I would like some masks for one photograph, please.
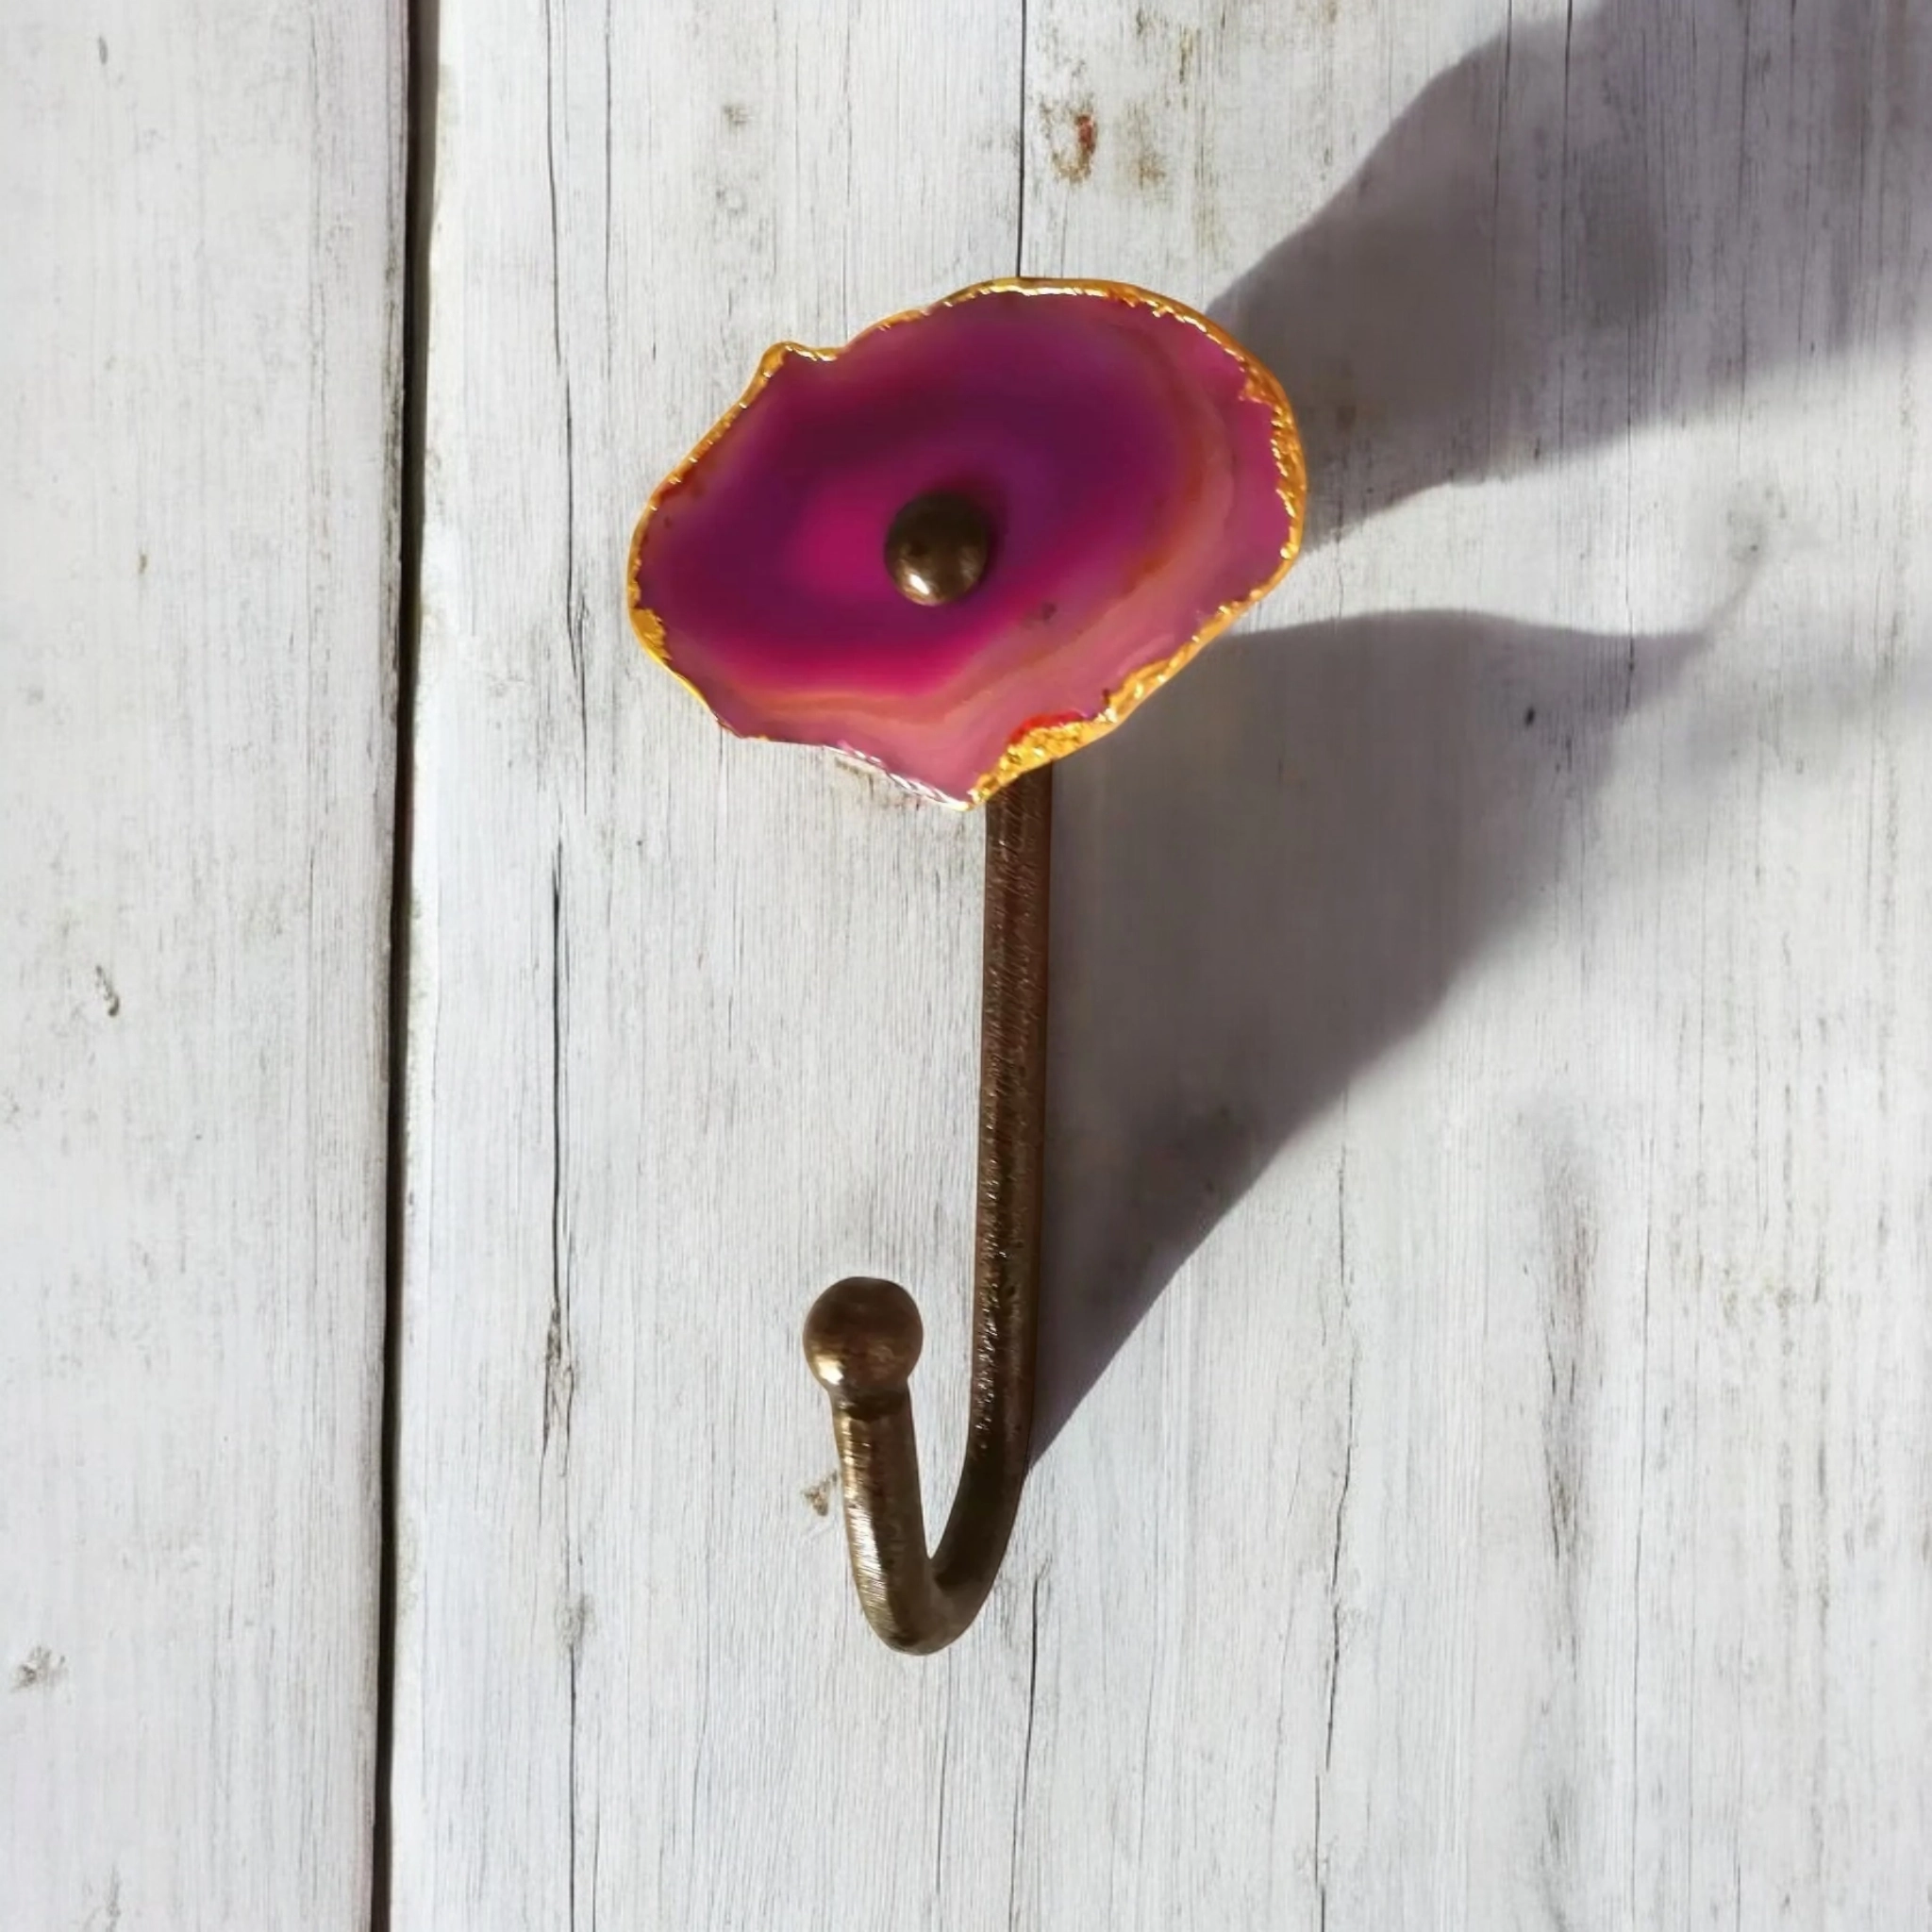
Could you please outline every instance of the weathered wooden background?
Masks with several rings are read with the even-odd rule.
[[[387,934],[395,758],[396,425],[405,138],[399,22],[378,6],[246,6],[240,0],[11,0],[0,13],[0,1925],[11,1932],[354,1926],[369,1909],[377,1651]]]
[[[1932,1917],[1932,21],[1910,0],[1374,0],[1086,1],[445,5],[416,19],[416,442],[404,435],[405,25],[398,6],[113,0],[103,19],[28,0],[0,24],[4,557],[0,569],[0,1924],[83,1926],[410,1927],[1920,1926]],[[777,336],[836,342],[879,312],[1014,270],[1137,279],[1213,308],[1276,365],[1302,412],[1316,491],[1308,555],[1263,612],[1059,783],[1046,1439],[1002,1583],[976,1630],[934,1661],[885,1654],[849,1601],[823,1402],[797,1356],[798,1321],[822,1285],[863,1269],[912,1286],[929,1325],[917,1393],[933,1508],[958,1452],[971,1194],[978,828],[810,755],[727,741],[629,641],[619,583],[636,508]],[[396,664],[410,679],[401,1171],[385,1150]],[[398,559],[420,538],[420,592],[397,641]],[[385,1180],[394,1185],[399,1273],[384,1295]],[[394,1463],[380,1457],[386,1306]]]

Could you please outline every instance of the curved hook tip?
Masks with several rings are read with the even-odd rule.
[[[923,1347],[923,1324],[912,1298],[900,1285],[880,1278],[850,1277],[824,1291],[809,1309],[804,1327],[804,1353],[813,1374],[833,1400],[849,1404],[903,1393]]]

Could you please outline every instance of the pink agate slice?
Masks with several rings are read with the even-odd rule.
[[[1210,323],[1177,305],[1120,285],[999,283],[966,291],[928,309],[876,325],[838,353],[774,347],[744,397],[651,499],[632,546],[629,604],[641,639],[738,734],[838,747],[951,802],[977,802],[1022,772],[1100,736],[1281,576],[1298,546],[1304,484],[1292,417],[1275,380]],[[904,504],[936,490],[968,497],[991,523],[991,558],[979,585],[952,604],[923,607],[901,594],[885,563],[885,534]]]

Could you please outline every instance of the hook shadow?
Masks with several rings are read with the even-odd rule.
[[[1047,1226],[1036,1458],[1179,1266],[1296,1128],[1436,1008],[1459,973],[1536,901],[1554,874],[1561,812],[1590,808],[1623,718],[1665,689],[1702,641],[1696,635],[1596,638],[1456,614],[1367,618],[1227,641],[1058,785]],[[1650,0],[1606,0],[1593,9],[1501,37],[1430,82],[1335,198],[1224,292],[1211,311],[1280,375],[1296,406],[1310,468],[1309,545],[1434,486],[1502,475],[1711,408],[1798,365],[1884,346],[1918,328],[1932,179],[1932,17],[1903,0],[1830,0],[1783,15]]]
[[[1428,1017],[1462,970],[1534,904],[1556,874],[1562,827],[1591,808],[1619,724],[1671,685],[1703,641],[1694,635],[1593,637],[1447,612],[1366,618],[1228,639],[1116,736],[1106,756],[1066,768],[1058,807],[1045,1256],[1036,1457],[1043,1451],[1170,1278],[1301,1124],[1340,1094],[1351,1077]]]
[[[1593,11],[1502,36],[1430,82],[1327,206],[1223,293],[1211,311],[1280,375],[1297,409],[1312,478],[1307,541],[1312,545],[1431,486],[1503,475],[1626,434],[1648,422],[1691,417],[1789,365],[1881,345],[1917,328],[1928,232],[1920,211],[1932,196],[1932,15],[1901,0],[1832,0],[1772,20],[1749,9],[1609,0]]]

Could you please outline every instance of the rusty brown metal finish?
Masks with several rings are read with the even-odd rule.
[[[968,1436],[962,1472],[940,1546],[927,1554],[908,1379],[920,1351],[923,1328],[907,1291],[891,1282],[855,1276],[827,1290],[809,1311],[804,1331],[807,1358],[831,1401],[852,1573],[862,1608],[876,1635],[897,1650],[923,1655],[944,1647],[971,1624],[992,1585],[1017,1513],[1030,1452],[1037,1345],[1042,1188],[1053,772],[1048,766],[1020,776],[986,804],[986,864],[975,1241]]]

